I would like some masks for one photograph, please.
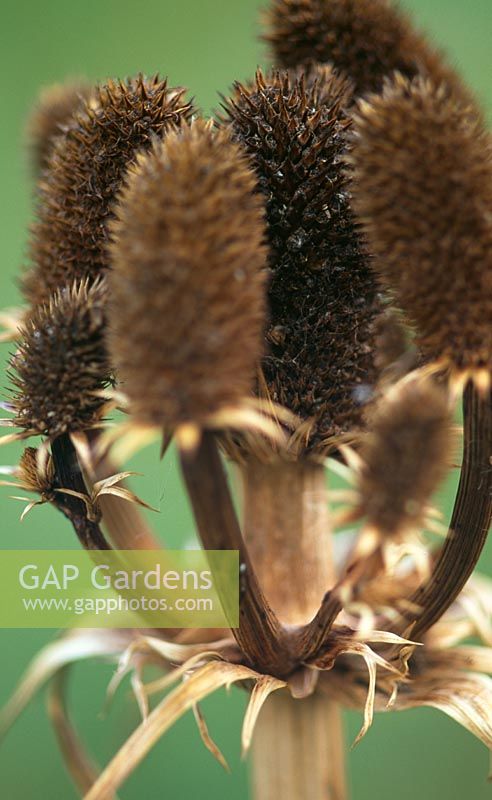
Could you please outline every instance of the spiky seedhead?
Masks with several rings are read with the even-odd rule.
[[[353,80],[356,94],[379,90],[385,77],[397,70],[410,77],[420,74],[428,76],[437,82],[445,81],[454,94],[470,99],[470,93],[439,52],[435,50],[415,28],[409,17],[399,8],[387,0],[273,0],[267,15],[268,32],[266,39],[270,42],[276,62],[280,67],[289,68],[313,62],[330,63]]]
[[[268,352],[263,362],[263,370],[270,397],[304,419],[316,422],[309,443],[313,446],[358,424],[376,378],[371,347],[373,321],[380,307],[375,284],[366,258],[362,254],[349,205],[347,186],[341,163],[346,150],[346,135],[350,122],[344,110],[348,89],[347,84],[333,73],[328,81],[325,67],[320,84],[311,77],[308,84],[287,72],[264,76],[260,71],[252,85],[236,85],[234,95],[225,105],[226,116],[223,121],[232,129],[234,138],[245,147],[258,174],[259,188],[266,200],[270,259]]]
[[[358,513],[365,516],[369,526],[385,537],[395,537],[409,530],[417,530],[423,523],[430,499],[451,466],[454,438],[447,394],[432,381],[409,376],[393,387],[377,404],[370,417],[369,430],[365,435],[361,449],[362,466],[358,478],[360,498]]]
[[[103,336],[105,320],[104,313],[106,294],[104,283],[100,280],[90,286],[85,281],[77,282],[55,293],[47,303],[36,308],[21,331],[21,342],[17,352],[11,361],[11,379],[14,386],[11,402],[15,412],[15,424],[26,431],[54,438],[67,432],[74,432],[90,428],[99,420],[104,402],[99,394],[109,383],[111,378]]]
[[[455,370],[492,370],[492,165],[491,141],[478,122],[471,119],[466,110],[449,98],[444,90],[421,79],[411,82],[400,76],[391,84],[387,84],[381,96],[375,95],[360,103],[355,119],[355,138],[351,161],[355,169],[353,205],[365,228],[371,252],[375,255],[374,265],[385,283],[394,292],[397,302],[416,327],[419,343],[428,358],[443,362]]]
[[[38,218],[33,228],[31,246],[33,268],[26,278],[24,290],[32,304],[42,302],[53,292],[75,279],[96,278],[105,272],[108,266],[107,244],[108,240],[107,228],[116,195],[125,172],[139,150],[149,147],[154,136],[162,137],[167,131],[190,117],[193,107],[183,99],[183,89],[173,89],[157,76],[149,79],[140,76],[123,82],[111,81],[97,90],[94,101],[86,104],[67,127],[64,136],[56,139],[39,193]]]
[[[223,407],[235,405],[251,393],[256,363],[259,359],[264,316],[265,249],[264,244],[264,210],[260,197],[255,194],[255,177],[242,153],[226,132],[215,133],[209,124],[199,122],[172,133],[147,154],[140,156],[121,193],[112,230],[110,289],[110,348],[118,375],[129,398],[132,412],[138,421],[171,429],[184,422],[200,424]]]
[[[63,133],[64,128],[70,121],[74,113],[86,103],[95,89],[86,82],[79,80],[60,84],[54,84],[43,89],[27,121],[27,136],[31,154],[33,169],[36,174],[42,171],[47,166],[55,138]]]

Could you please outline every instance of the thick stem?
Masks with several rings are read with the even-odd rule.
[[[252,561],[268,600],[282,623],[294,626],[304,626],[316,614],[322,597],[335,580],[324,468],[310,463],[283,463],[263,464],[251,459],[243,469],[244,531]],[[344,736],[340,708],[331,699],[317,692],[304,699],[293,699],[288,691],[279,690],[269,698],[259,717],[253,742],[253,783],[255,800],[276,800],[279,796],[286,800],[343,800],[346,796],[344,761]]]
[[[240,563],[239,628],[233,629],[233,633],[246,658],[255,669],[281,678],[289,675],[296,664],[290,653],[288,637],[265,599],[261,585],[258,581],[239,525],[215,438],[212,432],[205,431],[197,448],[190,452],[181,452],[181,467],[200,536],[206,550],[238,550]],[[220,575],[217,590],[220,596]]]

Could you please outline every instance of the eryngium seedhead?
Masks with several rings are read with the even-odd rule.
[[[15,412],[15,424],[27,431],[54,438],[67,432],[74,432],[90,428],[99,420],[104,401],[98,394],[107,386],[111,378],[103,335],[106,295],[104,283],[100,280],[89,286],[87,281],[77,282],[56,292],[46,304],[36,307],[21,331],[19,348],[12,360],[10,375],[14,388],[11,402]]]
[[[234,95],[224,106],[227,116],[224,121],[248,153],[258,176],[258,185],[266,200],[271,279],[269,286],[269,326],[267,332],[269,351],[263,361],[263,370],[270,397],[302,418],[316,421],[309,444],[313,446],[358,424],[376,378],[372,352],[373,321],[379,310],[379,300],[374,279],[361,248],[351,212],[342,161],[346,151],[346,135],[350,122],[344,110],[348,89],[347,84],[333,73],[328,81],[325,68],[319,85],[310,75],[309,84],[287,72],[264,76],[260,71],[252,85],[236,85]]]
[[[264,316],[265,248],[263,242],[265,232],[263,203],[255,192],[256,180],[243,153],[226,132],[214,132],[209,124],[197,122],[169,135],[163,143],[157,143],[148,154],[140,155],[120,196],[112,229],[110,288],[110,349],[120,381],[129,398],[132,413],[138,421],[171,429],[186,421],[200,424],[223,407],[235,405],[251,393],[255,367],[260,355]]]
[[[410,78],[422,73],[438,82],[445,81],[454,93],[469,98],[469,92],[446,61],[413,26],[412,22],[402,10],[387,0],[273,0],[267,15],[269,33],[266,38],[270,43],[277,64],[287,69],[312,62],[329,63],[353,80],[356,94],[379,90],[385,77],[398,70]]]
[[[370,416],[369,429],[361,448],[362,465],[358,480],[360,499],[359,512],[366,517],[368,525],[386,537],[393,537],[408,530],[417,530],[422,524],[427,512],[430,498],[451,466],[454,437],[447,393],[432,381],[414,377],[404,379],[390,390],[378,403]]]
[[[75,279],[96,278],[105,272],[108,266],[107,242],[108,238],[107,228],[116,195],[128,166],[135,158],[137,151],[149,147],[154,137],[162,137],[167,131],[190,117],[193,108],[184,99],[182,89],[171,88],[156,76],[149,79],[140,76],[123,82],[110,82],[98,89],[93,100],[74,116],[63,136],[56,139],[43,180],[39,189],[38,217],[32,231],[31,252],[33,268],[26,278],[24,288],[29,300],[34,303],[42,301],[58,288]]]
[[[34,172],[39,173],[47,166],[55,138],[63,133],[64,128],[70,121],[74,113],[82,107],[94,91],[93,87],[82,81],[72,81],[64,84],[54,84],[43,89],[29,117],[27,125],[27,135],[30,148]]]
[[[355,171],[353,186],[353,205],[365,228],[370,250],[375,256],[373,264],[384,282],[394,293],[397,302],[416,327],[418,343],[429,359],[443,362],[456,370],[492,370],[492,151],[490,137],[465,109],[448,97],[444,89],[421,79],[410,82],[400,76],[394,83],[386,85],[383,93],[361,102],[355,116],[355,135],[351,161]]]

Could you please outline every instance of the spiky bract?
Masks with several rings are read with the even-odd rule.
[[[11,361],[11,378],[14,386],[12,402],[15,413],[15,424],[26,431],[54,438],[62,434],[90,428],[99,420],[104,401],[98,394],[111,382],[103,335],[104,327],[104,308],[106,297],[104,284],[99,280],[89,287],[86,281],[75,283],[55,293],[47,304],[36,307],[22,329],[18,351]]]
[[[371,253],[375,255],[374,266],[416,328],[418,341],[429,359],[443,361],[456,370],[492,370],[492,171],[492,151],[490,138],[460,105],[449,99],[445,91],[421,79],[410,82],[399,76],[393,84],[387,84],[382,95],[375,95],[360,104],[355,119],[355,138],[351,161],[355,168],[353,205],[365,227]]]
[[[376,377],[372,354],[372,326],[380,304],[367,259],[363,256],[350,209],[346,182],[341,163],[346,150],[346,133],[350,123],[344,111],[348,88],[345,82],[332,73],[328,82],[325,70],[320,84],[310,78],[309,83],[286,72],[264,77],[260,71],[252,85],[237,84],[232,99],[225,104],[226,120],[236,140],[245,147],[257,172],[260,189],[266,198],[271,278],[269,289],[270,322],[267,332],[269,350],[263,362],[263,370],[270,397],[302,418],[315,422],[310,442],[313,446],[359,423],[364,403],[371,394]]]
[[[32,270],[26,276],[24,290],[31,302],[42,302],[54,291],[75,279],[96,278],[105,272],[108,266],[107,245],[108,240],[107,225],[111,217],[114,200],[126,170],[140,149],[149,147],[154,136],[162,137],[170,128],[180,124],[192,114],[192,107],[184,99],[182,89],[173,89],[157,76],[149,79],[140,76],[123,82],[111,81],[97,90],[94,100],[86,104],[67,127],[64,136],[56,139],[44,177],[39,189],[38,218],[33,228],[31,244]]]
[[[447,394],[430,380],[409,376],[392,388],[379,402],[370,416],[369,431],[365,436],[360,452],[362,464],[358,478],[360,496],[359,513],[365,516],[369,526],[385,536],[392,537],[408,530],[417,530],[424,520],[430,498],[451,465],[454,438]]]
[[[420,74],[428,76],[437,82],[444,81],[455,94],[470,99],[472,95],[446,61],[413,26],[412,22],[402,10],[387,0],[273,0],[267,16],[268,30],[267,39],[271,44],[276,62],[281,67],[289,68],[312,62],[330,63],[353,80],[356,94],[380,89],[384,78],[397,70],[410,77]]]
[[[171,429],[184,422],[203,423],[217,411],[240,402],[251,393],[256,363],[260,356],[262,330],[264,325],[264,284],[265,278],[264,211],[260,197],[255,192],[255,177],[242,153],[226,132],[215,133],[209,124],[199,122],[168,135],[164,143],[157,143],[149,154],[140,156],[120,196],[112,231],[111,260],[110,350],[134,415],[141,422]]]
[[[55,138],[63,132],[65,126],[69,124],[74,113],[83,107],[93,91],[93,87],[83,81],[71,81],[63,84],[54,84],[43,89],[29,117],[27,125],[27,134],[31,152],[34,171],[38,173],[47,166]]]

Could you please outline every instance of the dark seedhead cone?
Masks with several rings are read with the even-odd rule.
[[[400,76],[391,84],[387,84],[382,95],[375,95],[361,102],[355,116],[355,135],[351,163],[354,168],[353,203],[366,232],[375,267],[416,329],[418,343],[427,359],[449,368],[455,377],[473,374],[478,385],[487,388],[492,364],[492,150],[490,138],[478,121],[473,121],[462,107],[451,100],[443,89],[421,79],[411,82]]]
[[[94,91],[93,87],[82,81],[73,81],[63,84],[55,84],[42,90],[36,103],[29,117],[27,125],[27,135],[32,157],[33,169],[36,174],[42,171],[48,164],[54,140],[58,136],[63,132],[64,126],[69,124],[74,113],[82,109]]]
[[[110,350],[135,422],[171,431],[182,425],[206,426],[218,412],[238,406],[251,394],[256,365],[260,357],[264,318],[265,246],[264,206],[255,190],[255,177],[239,147],[231,141],[227,132],[215,132],[210,124],[200,121],[170,134],[163,143],[156,143],[149,153],[140,155],[120,195],[112,229],[110,288]]]
[[[266,200],[268,229],[270,278],[268,298],[269,302],[268,351],[263,361],[263,371],[269,397],[312,425],[309,447],[321,445],[329,439],[358,425],[377,378],[372,351],[374,321],[380,310],[380,301],[368,262],[362,252],[349,205],[349,198],[342,163],[346,150],[346,136],[350,123],[343,108],[350,91],[347,83],[332,73],[329,81],[324,67],[321,82],[317,82],[311,73],[309,82],[288,72],[276,73],[265,77],[260,71],[252,85],[236,85],[234,95],[224,106],[226,114],[223,123],[231,128],[235,139],[246,149],[258,176],[258,185]]]
[[[267,40],[271,46],[276,63],[281,67],[290,68],[312,62],[329,63],[353,80],[357,95],[381,89],[384,78],[397,70],[410,78],[422,73],[437,82],[445,81],[452,92],[470,101],[472,95],[446,61],[413,26],[412,22],[402,10],[386,0],[273,0],[266,17],[268,29]]]
[[[110,82],[95,91],[95,99],[88,102],[67,127],[63,136],[56,139],[39,191],[38,217],[33,229],[31,244],[32,269],[26,276],[23,289],[31,303],[42,302],[54,291],[75,279],[96,278],[104,273],[108,266],[107,243],[107,225],[112,216],[113,203],[125,172],[139,150],[149,147],[154,136],[161,137],[172,127],[177,126],[190,117],[193,108],[184,98],[182,89],[171,88],[157,77],[148,79],[141,76],[122,82]]]
[[[21,341],[17,352],[12,359],[10,376],[14,386],[11,402],[15,416],[12,423],[30,433],[55,438],[63,434],[89,429],[99,421],[105,401],[99,395],[108,385],[111,379],[103,336],[104,324],[104,307],[106,299],[104,284],[99,280],[89,287],[86,280],[72,285],[55,293],[47,303],[36,308],[21,331]]]

